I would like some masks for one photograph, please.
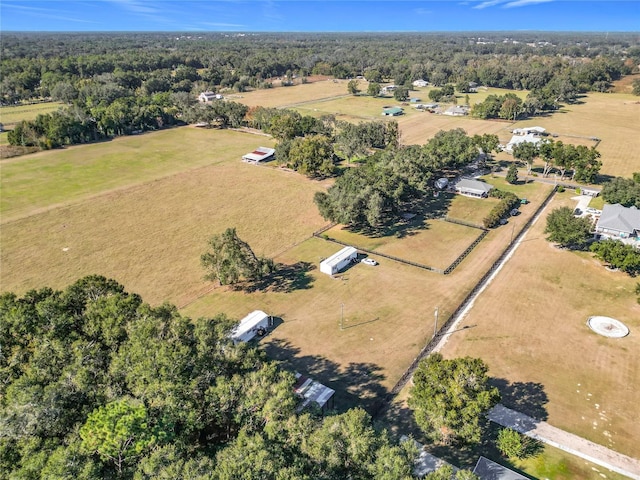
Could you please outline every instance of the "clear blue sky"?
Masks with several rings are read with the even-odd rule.
[[[556,31],[640,31],[640,0],[613,1],[605,0],[468,0],[425,1],[384,0],[364,1],[334,0],[217,0],[0,0],[0,28],[4,31],[285,31],[473,31],[535,30]]]

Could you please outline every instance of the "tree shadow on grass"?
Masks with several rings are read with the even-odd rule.
[[[248,293],[259,291],[282,293],[289,293],[298,290],[311,289],[314,278],[307,273],[316,268],[312,263],[301,261],[290,265],[278,264],[275,272],[259,280],[238,286],[238,290],[242,290]]]
[[[511,409],[530,416],[539,421],[546,421],[548,418],[548,413],[545,407],[549,400],[542,384],[534,382],[517,382],[511,383],[507,380],[502,378],[490,378],[490,384],[498,388],[502,396],[501,403]]]
[[[284,368],[294,371],[318,381],[326,386],[335,390],[335,410],[341,413],[356,406],[364,408],[369,414],[374,415],[383,405],[388,393],[387,389],[380,383],[386,378],[381,372],[381,367],[372,363],[351,362],[344,367],[321,355],[304,355],[299,348],[282,339],[274,339],[264,343],[262,346],[269,358],[283,362]]]

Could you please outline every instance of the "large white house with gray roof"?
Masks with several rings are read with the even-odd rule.
[[[494,188],[493,185],[480,181],[474,179],[466,178],[461,178],[455,185],[455,191],[458,193],[463,195],[481,198],[486,198],[490,190]]]
[[[625,207],[619,204],[605,204],[596,226],[596,232],[602,235],[614,238],[622,238],[622,239],[640,236],[640,211],[635,206],[629,207]]]

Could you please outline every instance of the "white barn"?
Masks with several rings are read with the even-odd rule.
[[[506,146],[505,151],[512,154],[514,148],[519,144],[526,143],[538,144],[543,140],[538,136],[531,134],[527,134],[523,135],[514,135]]]
[[[329,275],[334,275],[347,266],[353,259],[357,258],[357,250],[353,247],[346,247],[324,260],[320,264],[320,271]]]
[[[273,318],[261,310],[257,310],[252,312],[240,321],[240,323],[232,331],[230,336],[234,343],[247,342],[254,338],[256,335],[263,336],[273,324]]]

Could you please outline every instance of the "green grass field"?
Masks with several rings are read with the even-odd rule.
[[[64,104],[60,102],[47,102],[42,103],[14,106],[6,106],[0,107],[0,123],[4,124],[5,128],[10,127],[14,124],[24,120],[33,120],[40,114],[45,114],[55,111]]]
[[[229,131],[217,131],[192,128],[176,128],[138,136],[119,137],[113,141],[44,152],[5,161],[2,166],[0,213],[3,223],[32,213],[41,209],[90,196],[105,191],[137,184],[143,184],[174,173],[233,160],[239,160],[243,154],[259,145],[272,146],[274,142],[268,138]]]

